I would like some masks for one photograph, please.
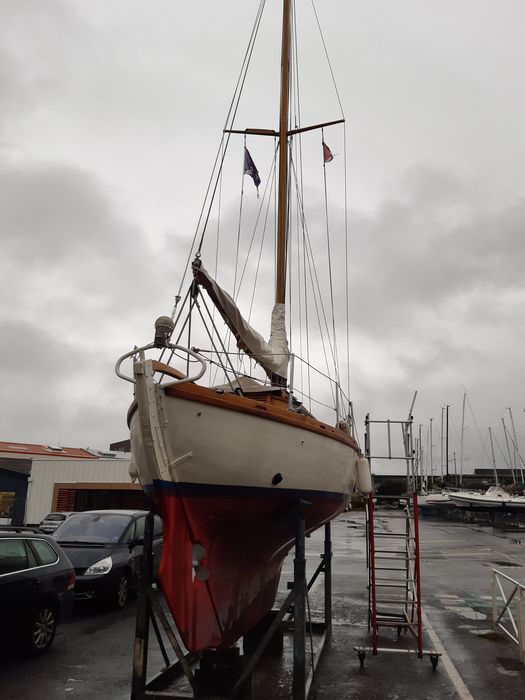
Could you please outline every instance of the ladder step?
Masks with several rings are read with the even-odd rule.
[[[376,605],[389,604],[397,604],[408,605],[417,604],[417,599],[409,599],[407,600],[403,599],[399,599],[391,598],[393,599],[384,598],[386,599],[376,600]]]
[[[378,583],[376,580],[376,588],[380,587],[397,588],[401,588],[405,589],[407,588],[406,584],[400,583]]]
[[[386,533],[380,532],[382,533],[374,533],[374,538],[381,537],[389,537],[396,538],[411,539],[415,539],[415,537],[411,535],[407,535],[406,533]]]
[[[381,620],[376,618],[376,624],[383,626],[388,626],[404,628],[411,628],[416,623],[408,623],[402,619],[394,620]]]
[[[407,554],[406,549],[403,550],[399,549],[385,549],[387,550],[380,549],[376,549],[375,548],[374,553],[387,554]]]
[[[376,571],[393,571],[406,572],[406,568],[393,567],[377,566],[375,568]]]
[[[406,580],[400,578],[388,579],[376,578],[376,585],[383,584],[390,584],[403,585],[410,583],[415,583],[416,581],[415,579],[407,578]]]

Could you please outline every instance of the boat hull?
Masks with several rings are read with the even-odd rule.
[[[461,508],[476,509],[504,510],[508,507],[510,500],[510,496],[489,497],[484,494],[467,493],[461,494],[454,494],[449,495],[450,502]]]
[[[264,617],[274,603],[283,561],[294,541],[298,511],[304,515],[306,531],[314,530],[343,511],[354,486],[358,453],[351,440],[316,421],[301,421],[280,404],[274,407],[246,398],[243,412],[243,397],[215,396],[212,390],[190,386],[177,391],[156,389],[155,393],[159,419],[148,433],[140,399],[138,410],[131,411],[130,422],[134,467],[145,490],[156,502],[164,522],[164,542],[160,573],[160,584],[185,645],[189,651],[229,646]],[[155,439],[161,433],[164,450],[155,449]],[[153,456],[163,451],[166,457],[164,461]]]
[[[160,571],[161,586],[185,645],[191,652],[210,647],[227,647],[262,619],[274,603],[283,561],[294,541],[297,511],[304,512],[306,529],[312,530],[333,517],[344,508],[347,500],[342,494],[336,494],[243,488],[194,484],[176,484],[158,481],[153,486],[153,497],[157,501],[164,523],[164,543]],[[201,545],[203,555],[197,563],[192,554],[195,542]],[[200,580],[196,574],[203,570],[210,573],[206,580]]]

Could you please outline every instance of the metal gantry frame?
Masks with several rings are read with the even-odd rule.
[[[412,653],[416,650],[418,658],[428,655],[435,670],[441,653],[433,650],[423,650],[422,627],[419,527],[418,512],[417,477],[412,432],[412,406],[408,418],[402,421],[382,420],[371,420],[368,413],[365,420],[365,455],[371,464],[373,460],[402,460],[406,462],[406,492],[395,496],[381,496],[387,500],[395,501],[404,500],[404,506],[393,514],[391,510],[380,513],[382,518],[388,518],[402,526],[389,531],[379,530],[376,526],[374,509],[375,501],[374,494],[370,492],[366,514],[368,589],[368,627],[372,634],[372,647],[355,646],[362,666],[369,650],[376,656],[379,652]],[[379,627],[397,628],[398,637],[403,632],[410,632],[416,641],[416,649],[378,647]],[[371,428],[373,424],[386,426],[386,454],[371,454]],[[399,454],[392,446],[392,426],[401,426],[403,453]]]
[[[293,633],[293,672],[290,698],[294,700],[307,700],[313,688],[316,670],[330,636],[332,627],[332,565],[331,523],[324,524],[324,548],[320,562],[310,580],[306,576],[305,518],[302,505],[293,515],[295,522],[294,580],[288,583],[289,592],[281,606],[272,612],[272,621],[257,639],[257,647],[248,655],[244,654],[242,670],[232,688],[220,697],[235,698],[249,698],[251,694],[251,676],[257,664],[275,635],[287,631]],[[217,692],[210,696],[201,692],[194,668],[201,655],[187,653],[183,648],[174,622],[169,620],[161,601],[162,593],[152,589],[153,571],[153,512],[147,515],[144,538],[144,551],[138,599],[133,655],[131,700],[186,700],[191,697],[206,700],[218,697]],[[321,573],[324,575],[324,620],[311,620],[308,593]],[[164,661],[164,668],[148,680],[149,643],[152,628]],[[191,694],[171,693],[165,689],[182,673],[189,683]],[[175,654],[175,660],[170,660],[164,637],[168,640]],[[314,654],[313,633],[321,635]]]

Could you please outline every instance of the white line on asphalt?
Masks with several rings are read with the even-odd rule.
[[[459,599],[459,595],[455,594],[443,593],[437,593],[436,596],[440,598],[452,598]]]
[[[422,609],[422,620],[426,630],[432,642],[435,646],[437,651],[441,651],[441,660],[444,667],[461,700],[474,700],[474,699],[447,653],[438,635],[432,626],[425,612]]]
[[[451,550],[450,551],[440,550],[440,554],[446,558],[462,557],[474,557],[481,556],[486,557],[488,552],[484,551],[475,551]]]

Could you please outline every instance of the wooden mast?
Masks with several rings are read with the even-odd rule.
[[[286,242],[288,210],[288,137],[289,103],[289,75],[290,53],[290,13],[291,5],[290,0],[283,0],[282,48],[281,57],[281,86],[280,109],[279,138],[279,178],[278,201],[278,215],[276,275],[276,303],[284,303],[286,291]]]

